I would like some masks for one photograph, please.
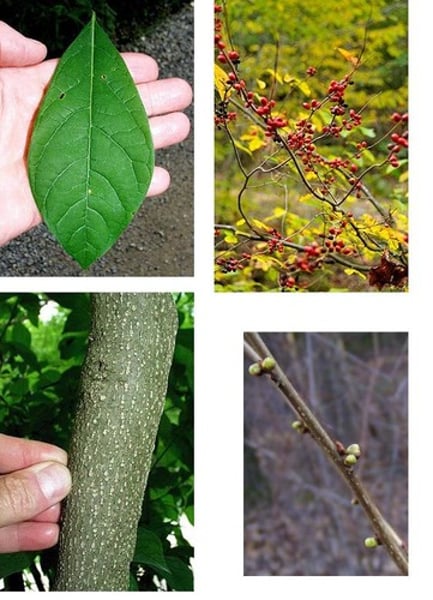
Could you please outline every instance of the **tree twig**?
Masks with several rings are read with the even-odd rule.
[[[259,333],[247,332],[245,336],[244,348],[247,356],[254,362],[260,362],[267,357],[272,357],[275,361],[275,365],[272,370],[266,373],[272,382],[277,388],[305,426],[312,437],[333,464],[351,490],[367,517],[378,540],[384,545],[393,561],[404,575],[408,575],[408,556],[404,543],[392,527],[385,519],[374,501],[352,467],[345,466],[343,456],[339,453],[335,442],[299,394],[272,355]]]

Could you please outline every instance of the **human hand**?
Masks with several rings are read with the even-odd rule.
[[[67,455],[62,449],[47,443],[16,438],[0,433],[0,553],[37,550],[51,547],[57,543],[59,532],[60,501],[68,494],[71,486],[70,473],[66,467]]]
[[[44,60],[47,51],[45,46],[39,42],[26,38],[0,20],[0,246],[41,222],[41,218],[31,192],[27,174],[26,155],[33,121],[45,89],[55,70],[57,60]],[[193,95],[188,82],[177,78],[158,80],[158,65],[151,57],[137,53],[124,53],[123,57],[132,75],[148,114],[155,148],[161,148],[180,142],[188,136],[190,126],[188,118],[181,111],[190,104]],[[162,168],[156,166],[148,193],[149,197],[162,193],[168,188],[170,180],[169,173]]]

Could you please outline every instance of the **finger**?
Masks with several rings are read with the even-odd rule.
[[[149,197],[161,194],[165,192],[168,188],[170,184],[170,176],[167,170],[160,167],[155,167],[152,179],[147,195]]]
[[[64,465],[56,462],[44,462],[16,472],[0,477],[0,527],[6,526],[24,521],[32,520],[34,516],[39,514],[60,501],[68,494],[71,486],[71,479],[69,471]]]
[[[122,53],[122,56],[136,84],[140,84],[152,81],[157,80],[159,72],[157,62],[152,58],[142,53]]]
[[[26,551],[40,550],[52,547],[58,542],[59,532],[59,525],[52,523],[45,523],[25,522],[8,526],[0,529],[0,553]]]
[[[47,49],[45,45],[38,41],[27,38],[2,21],[0,21],[0,67],[22,67],[37,64],[43,61],[47,53]]]
[[[47,509],[41,513],[32,518],[32,521],[51,523],[55,523],[59,521],[61,509],[61,504],[57,503]]]
[[[175,113],[159,117],[154,117],[150,120],[150,124],[154,145],[156,149],[161,148],[181,142],[188,136],[190,129],[190,124],[189,120],[184,113]]]
[[[58,447],[44,442],[23,439],[10,436],[4,434],[0,434],[0,473],[8,473],[29,467],[34,464],[49,461],[55,461],[67,465],[67,455],[65,451]]]
[[[192,90],[189,84],[185,80],[177,78],[164,79],[145,84],[138,85],[138,90],[144,105],[149,116],[167,114],[172,112],[184,110],[191,102],[192,98]]]

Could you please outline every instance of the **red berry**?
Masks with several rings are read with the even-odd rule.
[[[228,57],[229,55],[230,60],[238,60],[240,55],[239,54],[237,51],[233,50],[232,50],[228,52]]]

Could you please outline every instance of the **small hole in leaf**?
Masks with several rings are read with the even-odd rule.
[[[59,96],[59,100],[60,98],[61,100],[65,97],[65,93],[63,92],[61,92]]]
[[[106,76],[107,75],[103,74],[101,75],[101,79],[106,80]]]

